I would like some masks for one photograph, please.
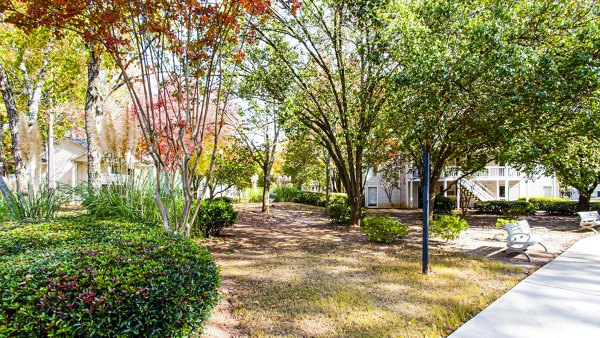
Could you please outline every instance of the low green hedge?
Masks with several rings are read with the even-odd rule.
[[[476,202],[474,206],[477,211],[482,213],[491,214],[522,215],[534,213],[536,211],[535,206],[531,203],[524,201],[513,201],[496,200],[492,201],[480,201]]]
[[[577,213],[578,209],[578,202],[569,200],[564,198],[540,197],[533,197],[529,199],[529,202],[533,204],[538,211],[545,211],[546,214],[555,215],[573,215]],[[600,202],[590,202],[590,210],[594,211],[600,211]],[[523,197],[520,201],[524,201]]]
[[[86,217],[51,222],[32,224],[7,223],[0,225],[0,331],[7,336],[159,336],[172,337],[187,336],[198,330],[207,319],[218,298],[217,288],[220,284],[219,270],[209,253],[190,240],[179,236],[169,236],[160,227],[144,224],[106,220],[100,221]]]
[[[296,198],[295,202],[303,204],[325,207],[326,201],[326,194],[323,192],[313,192],[301,191]],[[348,204],[348,199],[347,194],[343,193],[330,193],[330,204]]]

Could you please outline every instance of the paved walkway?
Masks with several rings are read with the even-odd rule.
[[[558,257],[525,279],[449,336],[453,338],[473,338],[518,337],[530,338],[539,337],[600,337],[600,234],[580,240]]]

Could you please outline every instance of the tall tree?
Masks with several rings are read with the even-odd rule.
[[[283,126],[283,118],[294,96],[292,90],[289,71],[284,65],[278,62],[276,55],[264,46],[255,46],[246,47],[246,57],[241,66],[240,79],[238,83],[238,94],[246,103],[248,107],[240,113],[241,120],[236,128],[241,142],[246,145],[247,152],[250,157],[261,170],[263,191],[262,213],[269,214],[269,198],[273,168],[275,162],[277,151],[284,139]]]
[[[352,224],[360,225],[360,209],[364,203],[363,158],[365,151],[370,145],[372,132],[380,126],[381,109],[386,99],[385,89],[390,78],[400,67],[400,63],[389,56],[394,44],[386,38],[387,21],[385,13],[387,1],[350,1],[306,0],[298,11],[284,4],[273,10],[276,22],[273,26],[258,29],[257,38],[269,46],[277,57],[277,61],[287,67],[296,87],[297,106],[288,119],[303,125],[316,136],[321,146],[327,150],[336,168],[349,198]]]
[[[155,199],[165,230],[170,233],[189,233],[189,228],[197,214],[200,204],[194,202],[199,195],[192,192],[192,176],[203,151],[212,151],[212,162],[215,157],[219,130],[223,124],[223,116],[229,97],[228,80],[225,70],[243,58],[239,48],[248,32],[246,25],[248,17],[255,17],[266,13],[270,2],[233,0],[220,2],[196,0],[192,1],[166,0],[147,2],[120,0],[86,3],[67,2],[59,0],[32,1],[25,2],[39,23],[59,28],[68,27],[77,28],[88,43],[101,43],[123,74],[124,83],[132,99],[147,151],[153,161],[156,171]],[[203,148],[208,124],[213,126],[214,143],[213,150]],[[177,193],[173,188],[176,175],[181,179],[181,192]],[[185,202],[181,208],[174,202],[176,195],[183,195]],[[131,62],[136,64],[135,71],[128,67]],[[15,15],[14,20],[19,21],[22,17]]]
[[[526,1],[507,4],[501,1],[476,2],[450,1],[437,2],[417,2],[413,4],[414,21],[411,26],[411,39],[401,41],[406,43],[400,58],[406,59],[406,65],[396,78],[396,109],[390,109],[391,121],[403,150],[418,169],[423,181],[422,153],[431,152],[431,182],[429,196],[431,208],[438,192],[436,183],[451,163],[458,177],[469,175],[484,168],[489,161],[498,160],[502,149],[512,138],[531,125],[531,117],[541,110],[534,107],[541,103],[541,95],[554,95],[558,103],[557,92],[549,87],[543,56],[547,50],[561,44],[565,35],[572,35],[566,27],[579,25],[582,19],[577,13],[571,12],[571,2],[544,2],[536,5]],[[560,83],[561,79],[565,87],[569,87],[571,92],[582,77],[571,71],[553,79]],[[552,32],[552,38],[546,37],[544,31]]]
[[[599,128],[600,64],[599,42],[600,38],[600,26],[599,5],[594,1],[580,1],[576,3],[565,1],[554,2],[545,1],[527,8],[529,14],[533,20],[519,26],[518,42],[529,45],[536,57],[528,71],[521,74],[520,82],[516,83],[511,108],[524,117],[514,124],[515,133],[502,152],[503,160],[511,162],[520,169],[533,175],[543,173],[550,176],[556,175],[561,183],[574,187],[579,193],[578,209],[588,210],[591,193],[600,182]]]
[[[6,53],[4,57],[14,56],[12,64],[5,64],[8,60],[0,61],[0,89],[6,110],[12,143],[12,149],[17,191],[21,194],[26,194],[28,189],[26,154],[22,153],[24,146],[28,146],[20,133],[29,131],[19,126],[23,124],[28,125],[30,120],[36,123],[42,99],[44,85],[47,78],[49,55],[53,48],[53,44],[43,41],[48,38],[48,34],[42,30],[37,31],[38,37],[27,37],[17,29],[6,23],[2,23],[2,43],[4,44]],[[29,121],[21,121],[26,115],[29,117]],[[9,46],[14,46],[11,54]],[[37,72],[33,73],[32,69],[38,68]],[[12,70],[12,80],[10,73],[6,70]]]
[[[262,106],[255,102],[253,102],[246,112],[241,115],[243,119],[239,125],[238,130],[240,141],[246,145],[246,152],[256,165],[260,167],[262,173],[263,183],[262,213],[269,214],[270,208],[270,203],[269,199],[273,168],[275,162],[277,150],[283,140],[282,126],[280,118],[282,106],[276,105],[266,105]]]

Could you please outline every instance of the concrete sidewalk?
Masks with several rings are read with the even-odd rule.
[[[597,235],[580,240],[558,257],[525,279],[449,336],[453,338],[522,337],[524,338],[545,337],[600,337],[600,236]]]

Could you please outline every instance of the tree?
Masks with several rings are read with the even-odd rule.
[[[227,68],[235,67],[235,62],[243,58],[239,47],[248,31],[244,24],[251,20],[246,19],[264,14],[267,9],[268,1],[227,1],[216,3],[212,1],[188,1],[166,0],[147,2],[116,0],[104,2],[79,3],[56,0],[28,1],[29,13],[34,13],[38,23],[58,28],[72,27],[78,30],[87,42],[101,44],[113,59],[123,75],[123,80],[133,102],[142,135],[156,171],[155,199],[165,230],[170,233],[189,233],[189,228],[198,213],[200,203],[194,204],[197,194],[192,193],[192,176],[203,151],[211,151],[204,148],[207,125],[213,125],[214,145],[212,151],[211,168],[215,158],[218,135],[223,122],[223,113],[229,100],[228,79],[225,75]],[[181,193],[176,193],[173,186],[176,176],[181,180]],[[183,196],[184,202],[181,208],[174,202],[176,195]],[[22,16],[14,15],[14,21],[22,20]],[[136,65],[135,69],[128,68],[131,63]]]
[[[211,199],[216,197],[220,194],[234,187],[239,190],[247,188],[251,186],[251,178],[256,172],[256,164],[245,150],[243,145],[235,141],[233,137],[230,137],[225,140],[220,142],[219,156],[215,160],[215,167],[211,179],[208,183],[209,196]],[[217,191],[217,186],[221,189]]]
[[[433,211],[433,201],[437,192],[436,183],[445,170],[452,169],[459,179],[482,169],[489,161],[498,160],[503,147],[523,130],[529,127],[536,110],[532,108],[542,102],[540,92],[546,98],[557,93],[548,81],[544,54],[553,49],[554,44],[561,45],[565,35],[572,35],[566,27],[579,24],[586,20],[579,17],[579,9],[572,13],[570,4],[545,2],[533,5],[528,2],[517,2],[509,6],[500,1],[480,2],[447,1],[416,3],[412,11],[415,15],[410,40],[403,40],[406,44],[400,57],[407,61],[396,79],[396,109],[390,109],[392,122],[403,151],[418,169],[423,181],[423,151],[431,152],[430,216]],[[582,76],[572,72],[561,77],[554,77],[554,85],[561,83],[573,93]],[[551,37],[543,36],[550,31]],[[561,100],[555,95],[556,103]]]
[[[290,123],[302,124],[313,134],[321,146],[327,150],[336,168],[349,198],[352,224],[360,225],[360,209],[364,203],[363,170],[363,155],[370,145],[372,132],[380,126],[382,105],[386,100],[385,88],[392,75],[399,69],[400,63],[390,57],[390,49],[395,48],[393,42],[386,39],[384,32],[388,23],[385,15],[386,1],[335,1],[307,0],[298,11],[284,3],[273,10],[276,21],[273,25],[258,29],[257,38],[270,47],[279,62],[287,67],[295,86],[296,107],[286,119]]]
[[[530,30],[522,30],[523,37],[534,50],[537,61],[529,71],[522,74],[521,81],[515,85],[515,91],[519,93],[511,107],[525,117],[514,126],[518,132],[505,147],[502,155],[504,160],[512,162],[515,166],[531,175],[542,173],[557,176],[562,183],[574,187],[579,193],[578,210],[589,210],[590,195],[600,182],[599,169],[598,121],[600,117],[598,112],[600,57],[597,46],[600,35],[598,5],[590,1],[581,1],[576,6],[569,2],[545,2],[528,9],[534,19]]]
[[[600,115],[596,109],[597,104],[595,97],[578,107],[571,107],[573,114],[569,119],[557,121],[540,121],[541,127],[548,127],[551,123],[552,129],[540,130],[538,125],[514,140],[510,147],[503,155],[514,163],[516,167],[530,175],[543,174],[550,176],[556,175],[560,182],[576,189],[579,195],[578,210],[583,211],[589,210],[591,194],[600,183],[600,147],[598,125]]]
[[[23,148],[30,146],[24,142],[22,133],[28,133],[28,122],[24,121],[26,113],[31,121],[37,126],[37,120],[42,98],[44,85],[47,79],[49,55],[53,48],[53,44],[43,41],[49,37],[43,30],[38,30],[38,38],[30,38],[21,36],[19,31],[2,22],[2,28],[4,32],[4,43],[13,42],[17,47],[15,53],[18,57],[10,69],[14,70],[12,81],[3,61],[0,61],[0,89],[7,114],[12,143],[11,149],[13,156],[17,190],[19,194],[27,194],[28,183],[26,167],[28,164],[25,158],[29,155],[23,153]],[[21,87],[23,95],[18,96],[14,85],[16,76],[21,76]],[[40,69],[35,75],[30,72],[32,68]],[[37,56],[36,52],[42,54]]]
[[[284,174],[290,177],[293,184],[299,187],[305,187],[313,183],[317,182],[319,187],[326,187],[326,171],[324,159],[324,153],[319,144],[306,137],[300,137],[288,136],[288,141],[283,144],[283,158],[284,162],[282,170]]]
[[[279,63],[275,54],[264,46],[260,45],[255,48],[246,48],[246,57],[241,67],[240,77],[237,90],[239,97],[245,100],[248,108],[240,112],[240,120],[237,124],[236,128],[240,143],[245,144],[247,154],[261,170],[263,192],[262,213],[269,214],[269,198],[273,169],[278,149],[284,140],[283,125],[283,117],[288,109],[294,96],[292,90],[289,71],[283,64]]]
[[[273,167],[276,156],[276,151],[283,139],[280,115],[282,107],[278,105],[261,105],[252,101],[250,108],[242,115],[243,121],[239,124],[238,133],[240,139],[246,146],[246,152],[256,165],[260,167],[262,174],[263,197],[262,202],[262,213],[269,214],[270,205],[269,198]]]
[[[403,175],[406,174],[407,165],[399,152],[397,154],[380,165],[379,167],[381,174],[381,184],[391,206],[394,207],[393,201],[392,199],[394,190],[399,190],[401,186],[401,180]]]

